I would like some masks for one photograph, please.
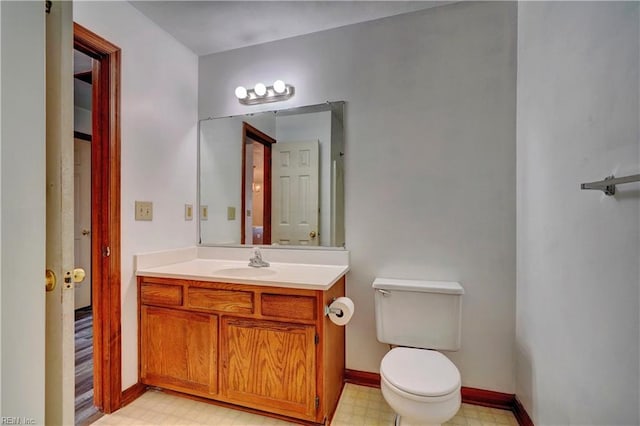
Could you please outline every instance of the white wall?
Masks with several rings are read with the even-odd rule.
[[[0,404],[2,417],[25,417],[34,419],[37,424],[44,424],[44,411],[45,297],[43,283],[45,264],[45,150],[44,17],[42,2],[0,2],[1,18],[1,112],[0,189],[2,210],[0,227],[1,231],[0,253],[1,257],[1,331]]]
[[[80,132],[88,135],[92,135],[92,115],[91,111],[92,97],[92,85],[84,81],[74,78],[73,84],[74,96],[74,131]]]
[[[2,259],[3,261],[2,252],[2,211],[0,207],[0,383],[2,383],[2,328],[1,324],[2,312],[2,293],[1,289],[2,267]],[[0,53],[0,129],[2,129],[2,83],[1,85],[2,77],[2,56]],[[2,133],[0,130],[0,201],[2,196]],[[2,44],[2,7],[0,7],[0,48]],[[0,386],[0,413],[2,413],[2,386]]]
[[[74,5],[74,20],[122,49],[121,92],[121,147],[122,281],[122,315],[123,389],[137,382],[137,302],[133,260],[134,253],[194,245],[196,238],[196,222],[184,220],[184,203],[196,204],[197,100],[197,57],[140,13],[127,2],[92,2],[76,1]],[[134,222],[134,200],[153,201],[153,222]]]
[[[74,83],[74,131],[80,132],[88,135],[92,135],[92,115],[91,111],[92,95],[92,85],[86,82],[74,78],[73,85]]]
[[[460,281],[465,288],[461,352],[448,354],[460,368],[464,385],[506,392],[514,392],[515,256],[515,76],[516,4],[471,2],[449,5],[410,14],[199,58],[199,117],[234,115],[275,106],[249,107],[240,105],[232,94],[236,86],[280,78],[297,86],[295,97],[276,106],[280,108],[320,103],[330,100],[345,100],[346,247],[351,251],[352,268],[347,280],[347,292],[358,308],[347,330],[347,368],[376,372],[387,346],[376,342],[371,284],[375,276]]]
[[[75,106],[74,109],[74,131],[90,135],[92,134],[92,111],[79,107]]]
[[[638,173],[639,145],[639,4],[635,2],[521,2],[518,12],[517,155],[518,264],[517,273],[517,395],[536,424],[589,424],[630,425],[639,423],[639,321],[640,189],[637,184],[620,186],[616,197],[607,197],[600,192],[579,190],[579,183],[600,179],[612,173],[621,176]]]

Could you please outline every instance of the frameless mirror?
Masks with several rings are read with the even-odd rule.
[[[344,102],[329,103],[284,110],[257,113],[248,115],[206,119],[199,122],[199,223],[200,245],[259,245],[344,247],[344,137],[343,118]]]

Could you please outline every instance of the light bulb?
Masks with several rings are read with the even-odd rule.
[[[257,96],[261,97],[265,95],[267,91],[266,87],[265,85],[261,83],[257,83],[254,88],[254,90]]]
[[[247,96],[247,92],[246,88],[242,86],[238,86],[235,90],[235,96],[239,99],[245,99]]]
[[[281,80],[276,80],[273,84],[273,88],[276,93],[281,94],[285,93],[286,89],[286,87],[285,83]]]

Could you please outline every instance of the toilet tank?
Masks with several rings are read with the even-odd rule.
[[[408,280],[381,278],[375,278],[373,285],[375,292],[375,310],[377,338],[380,342],[395,345],[440,350],[459,350],[461,342],[461,300],[465,290],[458,282]]]

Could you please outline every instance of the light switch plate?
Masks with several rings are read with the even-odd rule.
[[[200,208],[200,220],[208,220],[208,206],[206,205],[201,205]]]
[[[150,201],[135,201],[135,220],[140,221],[152,221],[153,215],[153,203]]]
[[[236,211],[235,207],[231,206],[227,207],[227,220],[235,220],[236,218]]]
[[[191,204],[185,204],[185,220],[188,221],[192,221],[193,219],[193,205]]]

